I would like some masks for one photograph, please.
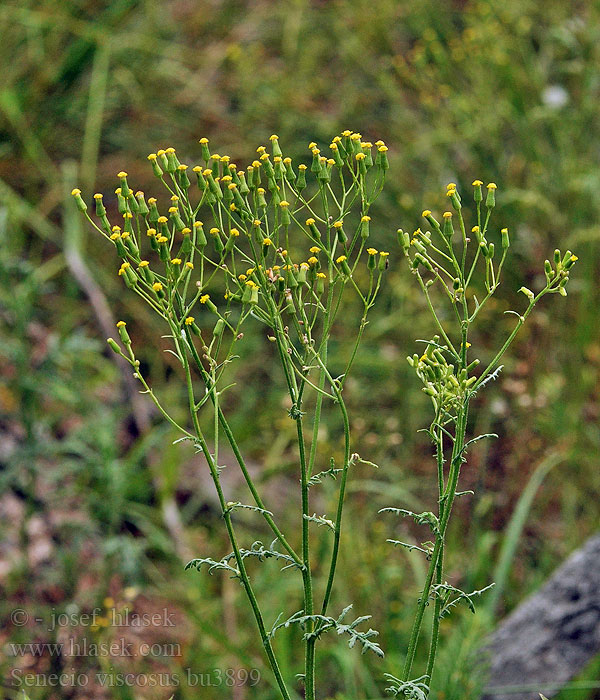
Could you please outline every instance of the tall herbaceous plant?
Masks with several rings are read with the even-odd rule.
[[[315,699],[315,645],[331,629],[347,637],[349,644],[383,657],[374,629],[364,628],[369,616],[350,617],[351,604],[334,612],[330,606],[342,534],[344,499],[349,471],[362,458],[352,450],[344,389],[388,264],[388,253],[370,246],[371,207],[384,186],[388,162],[386,144],[365,142],[359,133],[346,131],[332,140],[326,157],[313,142],[307,164],[296,165],[282,153],[277,135],[270,137],[270,149],[260,145],[256,159],[244,171],[228,158],[211,152],[207,139],[200,139],[202,165],[181,164],[173,147],[149,155],[148,160],[163,189],[160,201],[130,187],[125,171],[118,174],[120,185],[116,190],[120,224],[110,223],[101,193],[94,195],[96,220],[92,220],[79,190],[72,191],[78,207],[114,248],[121,261],[118,273],[129,290],[138,295],[165,321],[171,351],[179,362],[187,396],[188,420],[182,425],[174,419],[144,377],[124,321],[117,323],[120,343],[109,337],[109,346],[130,364],[141,388],[192,449],[204,455],[215,487],[231,551],[220,559],[205,557],[192,560],[187,568],[219,570],[241,582],[281,697],[288,699],[294,679],[282,678],[273,641],[278,629],[292,626],[300,630],[304,651],[303,693],[308,700]],[[495,202],[495,184],[488,185],[485,202],[480,181],[473,183],[478,224],[467,235],[456,186],[448,186],[448,197],[459,223],[455,235],[452,212],[445,212],[441,225],[428,210],[423,213],[432,231],[399,232],[399,241],[431,312],[437,334],[409,359],[432,402],[433,416],[428,432],[435,447],[439,499],[431,512],[417,514],[396,507],[384,510],[411,516],[431,530],[433,540],[422,545],[404,545],[420,551],[430,563],[424,587],[419,598],[404,669],[398,676],[388,675],[391,693],[426,699],[434,667],[440,620],[461,600],[471,605],[474,594],[462,592],[444,580],[444,541],[453,502],[458,495],[459,471],[470,442],[466,438],[469,401],[499,370],[502,356],[538,300],[547,293],[563,293],[575,255],[555,253],[554,263],[546,262],[546,286],[537,294],[521,288],[529,303],[502,347],[483,371],[470,356],[469,329],[498,286],[510,241],[507,230],[492,235],[488,225]],[[227,370],[239,353],[247,322],[261,323],[275,348],[289,396],[289,417],[296,423],[299,502],[296,528],[285,534],[249,472],[222,402],[231,385]],[[303,610],[282,612],[277,620],[265,621],[248,571],[268,557],[279,561],[281,568],[297,575],[303,591]],[[354,340],[348,343],[342,374],[331,367],[327,349],[339,314],[348,295],[358,300],[361,311],[354,321]],[[338,410],[343,428],[343,459],[339,464],[317,450],[324,401]],[[223,466],[218,450],[227,442],[248,487],[249,503],[229,500],[219,477]],[[241,542],[236,531],[236,511],[248,508],[264,519],[273,536],[271,544]],[[329,516],[318,516],[311,512],[310,493],[326,479],[335,484],[337,505]],[[431,646],[421,675],[414,678],[413,667],[427,607],[433,602]],[[331,545],[324,555],[311,552],[311,527],[323,526],[331,530]],[[313,584],[313,570],[326,572],[318,596]],[[483,283],[481,300],[471,289]],[[444,302],[451,314],[440,311]]]
[[[191,561],[189,567],[219,569],[240,580],[252,609],[264,648],[283,698],[290,696],[279,669],[271,638],[281,626],[295,624],[304,633],[306,698],[314,698],[315,644],[327,630],[345,631],[352,646],[356,643],[381,655],[372,630],[361,631],[364,619],[346,624],[349,609],[330,618],[329,611],[341,537],[344,499],[349,469],[360,457],[351,453],[349,422],[343,392],[370,311],[376,299],[388,262],[388,253],[369,248],[370,208],[382,189],[388,165],[386,144],[364,142],[359,134],[348,131],[332,140],[327,157],[312,143],[310,165],[295,165],[283,155],[276,134],[270,138],[271,148],[258,147],[256,160],[243,171],[226,156],[211,153],[207,139],[200,140],[203,164],[191,168],[179,162],[173,147],[149,156],[150,164],[164,188],[161,201],[130,189],[125,171],[119,174],[118,209],[122,219],[117,226],[109,222],[101,195],[95,195],[98,224],[90,221],[113,244],[121,263],[118,273],[131,291],[143,298],[165,322],[186,383],[190,419],[188,425],[178,425],[154,393],[142,373],[124,321],[118,322],[121,345],[109,338],[108,344],[132,365],[136,377],[162,414],[206,459],[219,501],[232,552],[221,559],[201,558]],[[299,489],[297,525],[291,537],[284,534],[249,473],[229,421],[220,404],[227,387],[227,367],[237,354],[246,322],[262,323],[276,348],[290,400],[289,417],[296,423]],[[303,612],[267,628],[248,571],[250,561],[273,557],[299,574],[303,588]],[[345,295],[354,293],[363,307],[343,374],[333,377],[328,360],[328,343]],[[318,472],[317,439],[324,401],[333,403],[341,414],[344,436],[344,459],[338,466],[326,459],[327,470]],[[332,529],[332,544],[328,563],[319,562],[328,572],[325,589],[318,600],[314,597],[309,529],[316,524]],[[228,442],[246,481],[253,502],[231,502],[220,481],[219,445]],[[236,510],[252,508],[265,519],[274,539],[268,546],[258,542],[246,549],[236,535]],[[315,516],[310,511],[310,490],[331,477],[337,480],[337,508],[330,518]],[[201,424],[198,411],[207,404],[212,405],[210,424]],[[88,214],[79,190],[73,191],[79,208]],[[206,431],[213,431],[213,441],[209,446]]]

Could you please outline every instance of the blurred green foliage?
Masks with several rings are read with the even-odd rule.
[[[510,227],[514,247],[504,289],[479,327],[481,345],[494,347],[507,330],[500,312],[518,305],[516,291],[523,282],[535,288],[554,246],[576,250],[580,260],[566,300],[548,299],[520,337],[500,381],[479,398],[473,432],[498,432],[500,439],[473,452],[463,483],[477,494],[459,504],[449,549],[449,567],[461,588],[481,588],[490,582],[508,521],[537,464],[554,460],[509,548],[507,578],[496,611],[485,609],[475,622],[444,623],[445,650],[433,697],[461,700],[478,691],[468,660],[492,622],[540,584],[558,562],[596,528],[600,479],[598,285],[600,224],[600,120],[600,6],[594,2],[475,1],[315,0],[110,1],[6,0],[0,4],[0,24],[6,28],[0,43],[0,309],[0,421],[6,437],[2,451],[1,490],[25,505],[16,542],[23,553],[2,583],[6,594],[1,620],[23,595],[37,608],[94,604],[134,583],[148,596],[178,604],[192,622],[180,666],[203,669],[263,666],[246,613],[226,581],[183,573],[179,555],[225,551],[213,527],[215,516],[184,448],[169,446],[170,433],[134,402],[122,372],[102,350],[101,312],[107,305],[130,323],[156,389],[174,406],[178,400],[177,371],[149,340],[160,333],[141,305],[121,301],[122,287],[102,241],[75,223],[64,194],[77,182],[88,200],[95,190],[110,195],[120,168],[149,195],[154,183],[145,155],[172,144],[194,163],[201,135],[242,163],[275,131],[291,156],[305,155],[309,140],[327,144],[332,134],[349,127],[390,145],[391,170],[371,226],[377,246],[395,250],[395,229],[416,229],[422,208],[441,211],[448,180],[465,189],[475,177],[499,183],[497,223]],[[432,329],[397,253],[378,310],[369,325],[353,382],[347,385],[356,449],[383,469],[357,471],[350,490],[347,522],[353,529],[353,552],[343,551],[336,603],[354,602],[358,614],[372,613],[387,656],[383,665],[331,642],[321,673],[328,674],[332,698],[382,697],[382,674],[399,668],[411,618],[406,607],[423,578],[422,562],[384,543],[393,534],[374,514],[383,505],[411,507],[430,502],[436,484],[428,443],[417,430],[425,425],[427,406],[404,359]],[[248,336],[248,358],[237,368],[236,427],[268,480],[295,478],[290,422],[280,401],[280,378],[270,373],[265,338]],[[32,578],[28,518],[58,511],[79,513],[53,525],[53,559]],[[266,563],[253,574],[269,620],[300,597]],[[290,673],[299,670],[293,631],[277,637]],[[239,697],[271,698],[266,671],[258,693],[248,686]],[[332,421],[323,447],[338,453],[338,427]],[[265,423],[278,429],[278,439],[266,446],[260,438]],[[256,521],[248,520],[247,539],[256,538]],[[281,511],[292,506],[275,489]],[[132,697],[123,687],[107,697]],[[36,689],[31,699],[55,696]],[[197,697],[181,686],[180,698]]]

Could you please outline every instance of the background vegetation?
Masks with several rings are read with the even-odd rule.
[[[600,6],[595,2],[462,0],[409,2],[390,0],[189,1],[3,0],[0,9],[0,225],[0,461],[0,566],[2,643],[61,640],[33,618],[126,603],[138,610],[177,612],[178,628],[145,630],[157,640],[183,644],[181,657],[133,659],[22,657],[17,665],[40,670],[123,668],[137,672],[257,668],[266,672],[259,686],[202,688],[202,697],[276,698],[237,588],[227,579],[183,571],[182,560],[197,554],[223,555],[214,501],[201,463],[178,445],[103,346],[116,318],[125,318],[156,389],[175,407],[181,379],[157,344],[158,324],[124,290],[105,246],[73,211],[68,192],[78,183],[87,199],[97,190],[109,197],[121,168],[150,195],[154,186],[146,154],[171,145],[195,163],[201,135],[242,164],[276,131],[289,154],[304,155],[311,140],[327,145],[332,135],[347,127],[390,145],[391,170],[372,225],[377,246],[395,251],[395,229],[418,227],[422,208],[442,209],[447,181],[466,188],[475,177],[499,183],[496,220],[512,230],[512,254],[504,289],[479,327],[483,346],[494,347],[507,330],[501,311],[517,304],[516,290],[524,283],[534,288],[555,245],[576,251],[580,259],[566,299],[546,299],[520,337],[500,381],[478,399],[476,432],[496,431],[501,437],[473,454],[463,480],[476,496],[462,499],[447,548],[454,584],[466,589],[481,588],[499,575],[501,585],[479,615],[444,624],[444,656],[433,697],[462,699],[477,694],[477,647],[482,634],[546,578],[556,565],[597,528],[600,481],[598,286],[600,224],[600,119]],[[397,251],[352,381],[347,384],[356,450],[383,468],[355,472],[346,515],[354,542],[342,553],[336,603],[354,602],[357,614],[371,613],[387,656],[383,663],[331,641],[320,672],[329,676],[331,697],[348,699],[384,696],[383,672],[398,669],[412,619],[408,609],[423,578],[422,563],[385,543],[397,527],[417,539],[419,531],[374,516],[380,506],[424,506],[434,497],[435,481],[429,445],[418,429],[427,424],[428,405],[404,358],[414,350],[414,338],[431,336],[430,323]],[[288,509],[286,482],[295,479],[292,424],[281,401],[281,378],[271,370],[266,339],[249,336],[246,359],[237,367],[236,423],[279,512]],[[284,603],[295,611],[300,596],[268,562],[253,573],[272,621]],[[168,698],[167,688],[30,689],[31,698]],[[299,670],[295,631],[278,638],[290,673]],[[16,605],[31,612],[32,624],[17,629],[9,620]],[[322,436],[324,447],[339,452],[336,424]],[[248,542],[266,535],[251,517],[244,532]],[[527,519],[506,529],[520,497]],[[199,697],[198,690],[180,685],[177,698]],[[594,691],[571,691],[564,698],[595,698]],[[16,659],[5,655],[0,668],[6,678]],[[92,633],[106,640],[117,632],[111,625]]]

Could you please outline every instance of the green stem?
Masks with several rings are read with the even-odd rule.
[[[302,511],[302,557],[304,565],[302,570],[304,593],[304,615],[313,615],[314,611],[313,603],[312,578],[310,563],[309,517],[309,493],[307,467],[301,413],[298,405],[298,416],[296,420],[300,465],[301,469]],[[314,650],[316,639],[312,634],[314,630],[314,622],[308,620],[306,628],[305,655],[305,700],[315,700],[315,680],[314,673],[315,657]]]
[[[186,378],[190,413],[198,442],[207,461],[211,475],[218,497],[219,502],[234,555],[242,584],[245,590],[255,618],[266,654],[275,677],[279,689],[284,700],[290,700],[290,696],[284,681],[267,632],[257,599],[250,582],[237,542],[231,516],[231,512],[227,506],[220,482],[217,467],[213,459],[199,424],[198,418],[195,407],[195,399],[191,374],[187,353],[184,348],[180,353],[183,360]]]
[[[260,509],[265,520],[283,547],[293,559],[297,566],[301,568],[303,563],[276,524],[264,504],[248,471],[247,467],[243,458],[230,426],[223,413],[220,407],[218,409],[218,419],[223,429],[254,500],[256,504]],[[187,345],[189,346],[193,360],[199,371],[206,387],[210,388],[210,377],[203,366],[192,339],[190,331],[186,328]],[[214,397],[211,392],[211,399],[214,404]]]
[[[327,583],[323,601],[321,614],[325,615],[327,610],[331,595],[338,557],[341,534],[341,527],[347,478],[350,461],[350,431],[349,420],[347,410],[340,391],[335,382],[324,368],[331,384],[339,405],[343,420],[344,440],[344,459],[339,491],[334,534],[334,540]]]
[[[415,656],[425,611],[428,603],[434,576],[436,572],[452,507],[456,494],[456,490],[463,454],[469,398],[466,397],[457,418],[457,425],[452,454],[449,478],[444,494],[441,500],[441,516],[435,543],[422,594],[419,600],[408,647],[407,655],[403,671],[403,680],[409,680],[410,675]]]
[[[426,671],[428,678],[428,685],[431,685],[432,676],[435,663],[439,638],[440,618],[442,603],[440,596],[436,596],[433,612],[432,633],[427,664]],[[442,583],[443,573],[443,562],[444,548],[442,544],[438,561],[436,567],[435,582],[438,586]]]

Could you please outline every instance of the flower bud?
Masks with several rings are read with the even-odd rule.
[[[219,318],[216,323],[213,329],[213,336],[217,337],[221,336],[224,330],[225,324],[225,322],[223,318]]]
[[[482,187],[483,183],[481,180],[477,179],[473,181],[472,185],[474,188],[474,201],[479,204],[483,199]]]
[[[126,328],[126,323],[123,321],[119,321],[116,325],[122,342],[125,346],[131,346],[131,341],[130,337]]]
[[[154,283],[155,279],[154,274],[150,268],[148,260],[142,260],[139,264],[138,268],[141,274],[144,279],[150,286]]]
[[[271,143],[272,147],[273,156],[277,156],[281,157],[282,156],[282,152],[279,143],[279,138],[276,134],[272,134],[270,138]]]
[[[187,174],[187,170],[188,166],[183,164],[178,166],[177,174],[180,187],[185,191],[187,191],[191,184],[189,178]]]
[[[177,158],[176,153],[174,148],[171,147],[164,150],[167,158],[167,166],[166,171],[172,174],[176,172],[180,166],[180,162]]]
[[[301,163],[298,167],[298,177],[297,175],[295,186],[298,191],[302,191],[307,185],[306,178],[306,174],[307,166]]]
[[[578,259],[578,256],[574,255],[575,254],[570,254],[570,256],[564,263],[564,269],[566,270],[570,270]]]
[[[122,353],[121,349],[117,343],[113,338],[107,338],[106,341],[109,346],[116,354],[121,355],[122,355]]]
[[[343,167],[344,163],[337,143],[330,143],[330,147],[335,165],[340,168]]]
[[[389,168],[389,164],[387,155],[388,147],[384,145],[380,145],[378,149],[377,155],[375,161],[376,165],[385,171]]]
[[[518,291],[522,293],[531,301],[535,298],[535,296],[533,292],[529,289],[523,286],[518,290]]]
[[[267,208],[267,202],[265,196],[265,191],[263,188],[259,187],[256,192],[256,205],[258,210],[263,210]]]
[[[158,163],[158,159],[157,154],[153,153],[147,156],[150,162],[155,176],[160,178],[163,174],[163,171]]]
[[[160,148],[157,152],[157,156],[162,170],[167,170],[168,166],[168,161],[165,150],[161,149]]]
[[[409,234],[405,232],[401,229],[397,229],[397,233],[399,245],[402,247],[406,255],[410,247],[410,238]]]
[[[486,186],[488,191],[485,203],[486,207],[490,209],[495,206],[495,192],[498,186],[494,183],[490,183]]]
[[[507,228],[503,228],[501,231],[501,241],[502,249],[505,250],[509,248],[510,244],[509,233]]]
[[[389,266],[389,261],[388,257],[390,252],[382,251],[381,250],[380,254],[378,266],[378,270],[381,272],[385,271]]]
[[[279,204],[281,211],[281,223],[286,226],[290,224],[291,220],[289,210],[289,203],[283,199]]]
[[[106,211],[105,207],[103,203],[103,198],[102,194],[98,193],[94,195],[96,214],[99,218],[106,217]]]
[[[369,224],[371,217],[367,215],[361,216],[361,238],[363,241],[368,239],[370,231],[369,228]]]
[[[81,212],[85,212],[87,209],[87,205],[82,198],[80,189],[74,188],[71,193],[75,200],[76,206]]]
[[[211,155],[208,145],[209,141],[205,136],[198,141],[201,146],[201,157],[207,164],[210,159]]]
[[[131,195],[131,191],[128,185],[127,180],[127,173],[123,171],[120,171],[117,176],[119,178],[120,182],[121,195],[126,199]]]
[[[335,231],[338,241],[342,244],[347,243],[348,239],[343,228],[343,221],[337,221],[333,223],[333,227]]]
[[[138,213],[142,216],[147,216],[149,212],[149,209],[146,203],[143,191],[139,191],[135,193],[135,198],[137,205]]]
[[[341,267],[342,272],[344,275],[349,277],[351,275],[351,271],[348,264],[346,255],[341,255],[336,259],[336,263]]]
[[[443,217],[443,233],[448,239],[452,238],[454,232],[452,220],[452,212],[444,212]]]

